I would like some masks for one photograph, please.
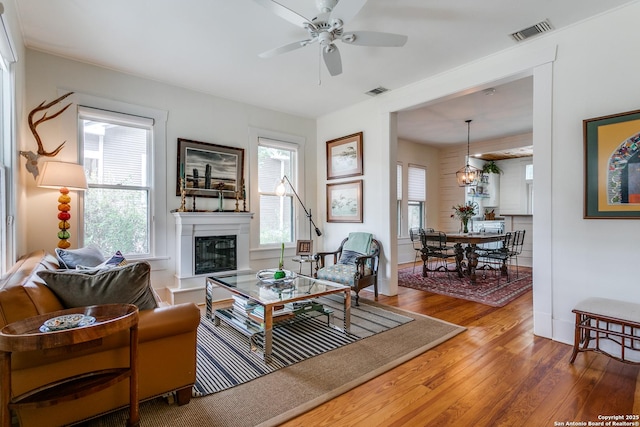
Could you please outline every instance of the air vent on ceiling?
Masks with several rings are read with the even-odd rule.
[[[553,28],[547,19],[543,21],[538,23],[532,26],[511,34],[511,35],[517,42],[522,41],[529,38],[545,32],[551,31]]]
[[[376,96],[381,94],[389,90],[389,89],[382,87],[378,87],[376,88],[371,90],[367,92],[364,93],[367,95],[372,96]]]

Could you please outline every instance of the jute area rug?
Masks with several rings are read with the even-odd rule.
[[[477,284],[473,286],[468,278],[458,278],[457,273],[429,272],[427,277],[422,277],[422,266],[419,262],[414,269],[410,267],[398,270],[398,285],[401,286],[435,293],[476,302],[495,307],[502,307],[532,289],[532,275],[531,268],[525,267],[519,267],[517,276],[515,267],[509,267],[509,281],[498,272],[477,270]]]
[[[305,412],[393,368],[464,331],[465,328],[433,318],[378,304],[360,297],[360,303],[378,307],[414,319],[412,321],[305,360],[242,384],[207,396],[192,398],[189,404],[183,406],[169,405],[163,398],[140,403],[140,426],[214,426],[229,427],[274,426]],[[128,410],[120,410],[82,425],[91,426],[125,426]]]

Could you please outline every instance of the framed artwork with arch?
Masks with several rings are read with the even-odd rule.
[[[583,120],[584,144],[584,219],[640,219],[640,110]]]

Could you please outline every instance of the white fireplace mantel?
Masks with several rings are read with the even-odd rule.
[[[237,252],[236,258],[237,264],[237,271],[249,270],[250,250],[250,222],[254,213],[246,212],[173,212],[176,226],[176,270],[175,274],[177,289],[183,289],[204,288],[206,277],[212,274],[195,275],[195,237],[201,237],[235,235]]]

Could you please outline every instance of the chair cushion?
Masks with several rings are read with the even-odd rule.
[[[157,302],[151,287],[150,278],[150,264],[146,262],[136,262],[119,267],[91,270],[73,270],[41,271],[37,273],[45,282],[46,286],[52,290],[66,308],[113,303],[128,303],[136,305],[141,310],[157,308]]]
[[[317,273],[317,278],[351,286],[354,285],[357,269],[355,265],[336,264],[319,269]],[[372,270],[365,266],[364,273],[366,275],[372,275]]]

